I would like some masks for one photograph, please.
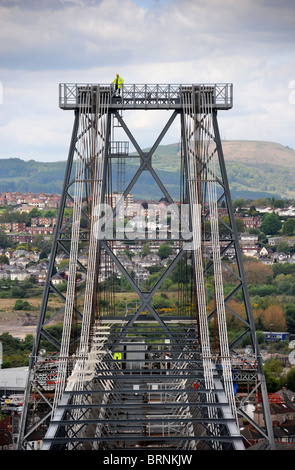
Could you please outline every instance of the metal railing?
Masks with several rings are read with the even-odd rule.
[[[111,102],[110,107],[126,109],[177,109],[182,107],[182,102],[183,94],[187,92],[193,92],[198,93],[206,91],[212,93],[212,107],[218,109],[230,109],[233,104],[233,87],[231,83],[213,84],[124,84],[121,89],[117,97],[113,86],[104,84],[61,83],[59,86],[59,107],[62,109],[78,109],[81,105],[81,94],[86,92],[94,94],[101,93],[110,93],[111,97]]]

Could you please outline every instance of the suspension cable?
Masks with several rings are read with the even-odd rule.
[[[87,129],[88,125],[88,121],[86,117],[89,111],[90,103],[90,97],[88,93],[81,93],[81,105],[79,111],[79,133],[80,137],[77,142],[76,149],[76,167],[74,187],[74,200],[72,220],[71,246],[69,262],[69,270],[65,305],[62,337],[58,365],[57,380],[53,405],[53,411],[54,411],[62,395],[65,385],[66,377],[68,369],[69,351],[72,322],[74,308],[77,266],[77,262],[79,246],[80,223],[81,217],[83,190],[83,181],[85,177],[85,166],[88,159],[88,148],[89,146]]]

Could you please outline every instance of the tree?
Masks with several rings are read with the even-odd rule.
[[[150,243],[148,242],[146,243],[144,243],[142,249],[142,256],[145,256],[151,253]]]
[[[273,206],[276,208],[284,208],[285,204],[285,201],[282,199],[278,199],[274,201]]]
[[[260,313],[263,325],[266,330],[271,331],[269,330],[276,331],[286,331],[287,326],[286,325],[286,319],[282,308],[278,305],[270,305],[270,306]]]
[[[273,213],[266,214],[263,218],[262,224],[261,225],[260,230],[267,235],[271,235],[275,234],[281,229],[282,225],[282,224],[278,216],[278,215],[273,212]]]
[[[233,208],[236,210],[240,211],[245,205],[245,200],[242,198],[240,198],[236,200],[233,203]]]
[[[34,335],[32,334],[27,334],[23,343],[23,346],[24,350],[28,350],[31,351],[33,347],[34,341]]]
[[[6,233],[2,230],[0,230],[0,248],[5,248],[9,245],[9,241],[7,236]]]
[[[265,361],[264,368],[266,370],[270,373],[269,374],[278,379],[281,377],[284,367],[280,360],[279,360],[275,358],[271,358],[273,359],[268,359]]]
[[[277,378],[273,377],[265,367],[264,368],[264,372],[266,383],[268,393],[274,393],[278,391],[281,387],[280,386],[280,380]]]
[[[47,255],[50,253],[52,245],[52,241],[51,237],[50,240],[45,239],[43,235],[37,235],[34,240],[34,244],[37,248],[40,251],[44,251]]]
[[[39,260],[43,259],[47,259],[48,258],[48,254],[44,251],[43,251],[40,253]]]
[[[3,368],[15,367],[19,367],[28,365],[29,355],[31,353],[34,341],[34,335],[26,335],[25,341],[12,337],[9,333],[5,332],[0,336],[0,340],[3,346]]]
[[[35,207],[30,211],[29,215],[30,219],[33,217],[40,217],[42,214],[42,212],[38,209]]]
[[[291,218],[288,218],[283,225],[283,233],[287,235],[292,235],[294,233],[295,227],[295,219]]]
[[[254,201],[255,208],[256,207],[265,207],[269,206],[270,202],[269,199],[265,198],[258,198],[258,199]]]
[[[287,305],[285,313],[286,317],[286,321],[289,333],[294,334],[295,332],[295,308],[292,303],[292,305]]]
[[[6,255],[1,255],[0,258],[0,264],[5,264],[9,265],[9,260]]]
[[[259,235],[260,231],[258,228],[249,228],[248,231],[249,234],[254,234]]]
[[[238,219],[235,219],[237,229],[238,233],[240,233],[244,232],[245,228],[244,222],[240,219],[236,218]]]
[[[273,275],[273,271],[271,267],[262,263],[258,261],[253,260],[249,261],[248,260],[244,263],[244,267],[246,275],[247,282],[250,284],[265,284],[269,283],[272,279],[274,274]]]
[[[171,246],[167,244],[163,244],[162,246],[161,244],[158,250],[158,254],[161,259],[165,259],[166,258],[170,255],[172,254],[172,248]]]
[[[288,373],[287,374],[287,384],[286,384],[288,389],[294,392],[295,392],[295,367],[292,367]]]
[[[221,235],[224,235],[228,233],[229,231],[230,230],[226,227],[228,226],[230,227],[231,226],[228,215],[223,217],[221,217],[221,221],[219,224],[219,230]],[[237,218],[236,217],[235,222],[238,233],[240,233],[244,232],[245,228],[244,222],[241,219]],[[207,222],[206,231],[211,229],[210,224],[210,222]]]
[[[55,210],[46,210],[44,213],[44,217],[56,217],[56,215],[57,211]]]
[[[17,299],[19,300],[16,300],[14,308],[16,309],[14,310],[30,310],[31,306],[29,302],[25,301],[20,300],[22,299]]]
[[[259,214],[256,210],[255,206],[253,205],[251,205],[248,211],[248,215],[252,217],[255,216],[257,216]]]
[[[288,254],[290,253],[290,249],[289,244],[285,241],[283,240],[279,242],[277,246],[277,252],[282,252]]]

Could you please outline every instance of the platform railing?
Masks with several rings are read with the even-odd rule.
[[[202,92],[202,90],[209,90],[212,94],[212,107],[218,109],[230,109],[233,104],[233,87],[231,83],[209,84],[124,84],[120,90],[120,94],[115,92],[113,85],[108,84],[82,83],[61,83],[59,86],[59,107],[62,109],[76,109],[80,107],[80,100],[81,92],[102,93],[110,93],[111,97],[111,107],[126,109],[176,109],[182,107],[182,93],[194,91],[196,93]]]

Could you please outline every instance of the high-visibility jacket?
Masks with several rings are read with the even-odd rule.
[[[113,80],[112,84],[114,84],[116,89],[119,88],[121,88],[124,82],[123,78],[119,76],[115,76],[117,77]]]
[[[120,361],[122,358],[122,354],[119,352],[114,353],[114,356],[113,356],[115,360],[116,360]]]

